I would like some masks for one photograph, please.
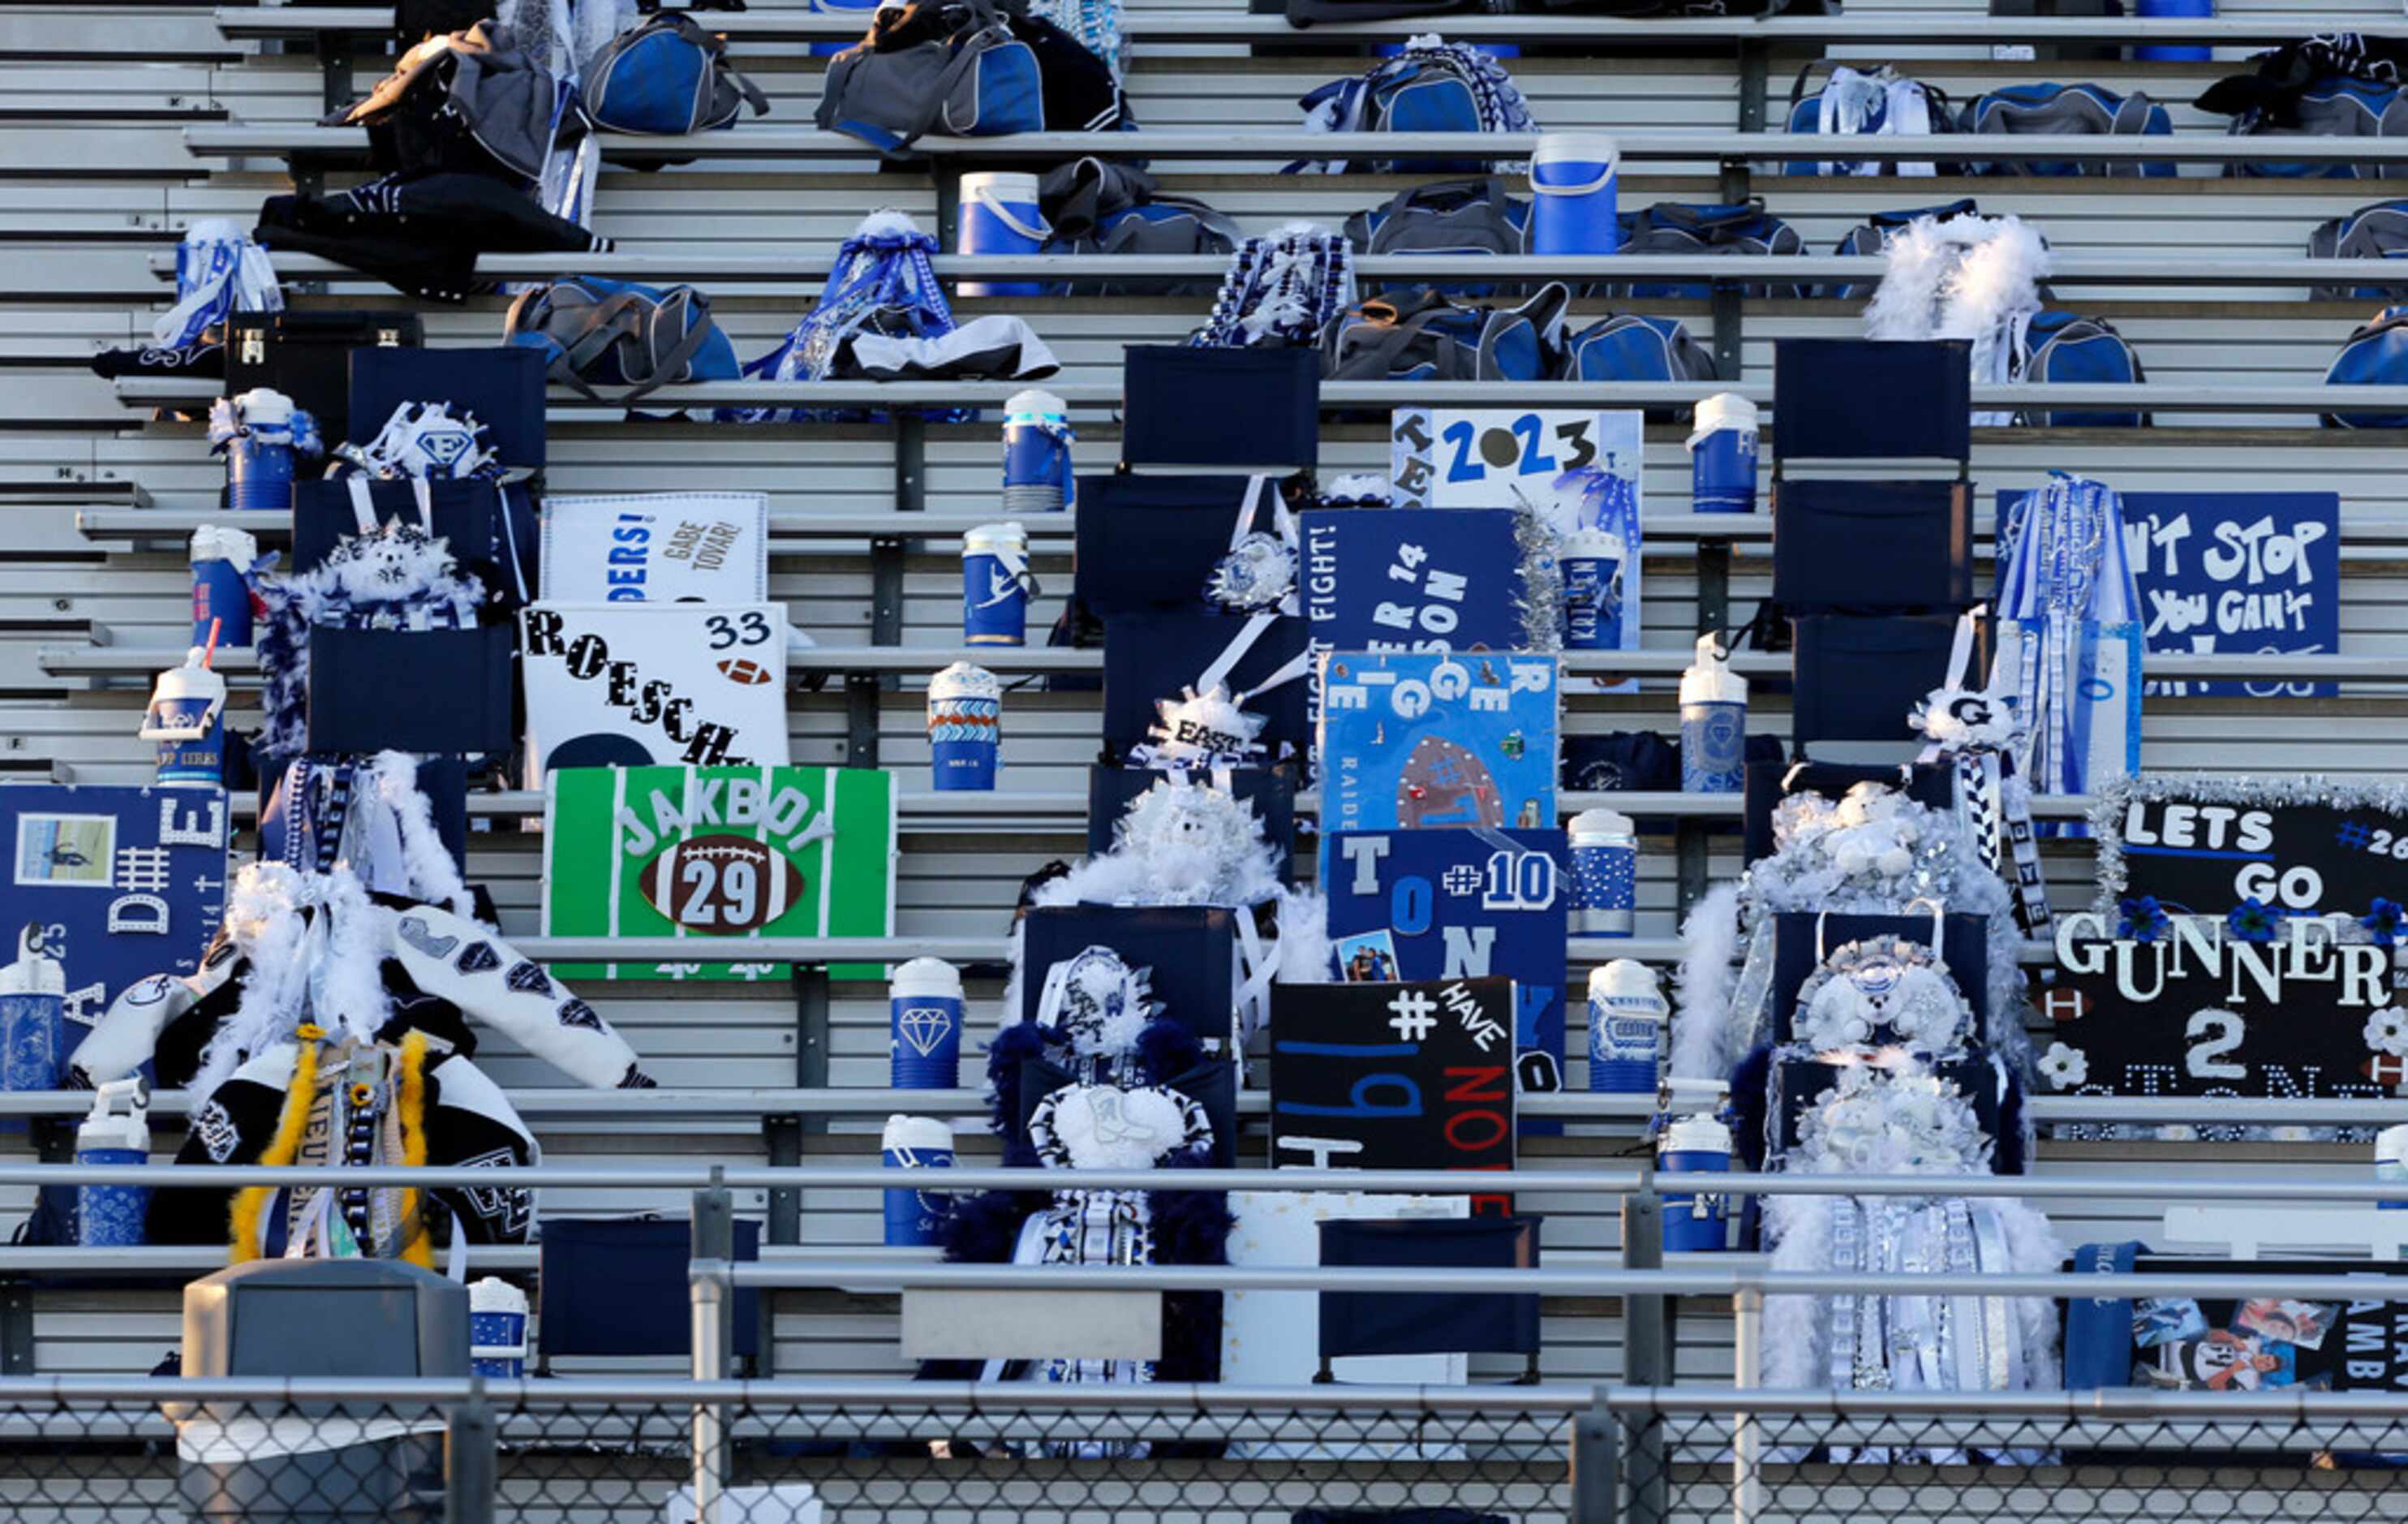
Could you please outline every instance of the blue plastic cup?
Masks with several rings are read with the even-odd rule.
[[[1557,554],[1562,576],[1565,616],[1564,647],[1570,650],[1620,650],[1623,644],[1623,608],[1620,597],[1620,577],[1627,551],[1622,537],[1600,529],[1579,530],[1564,537]]]
[[[1001,505],[1007,513],[1053,512],[1074,507],[1076,487],[1070,448],[1075,437],[1067,421],[1067,403],[1053,393],[1033,389],[1016,394],[1006,402]]]
[[[1529,232],[1531,252],[1542,254],[1612,254],[1620,247],[1617,197],[1618,150],[1612,137],[1592,133],[1549,133],[1541,136],[1532,155],[1529,173],[1533,200]]]
[[[251,589],[247,570],[256,554],[255,542],[249,534],[207,524],[194,531],[190,551],[193,582],[193,644],[205,646],[210,641],[214,624],[218,644],[233,647],[248,647],[252,641]]]
[[[965,535],[963,555],[965,643],[969,645],[1020,646],[1025,643],[1027,606],[1036,587],[1028,568],[1026,533],[1017,523],[978,525]]]
[[[528,1301],[523,1291],[497,1278],[486,1277],[470,1284],[471,1374],[494,1379],[519,1379],[523,1376],[527,1351]]]
[[[889,1116],[882,1139],[882,1160],[888,1168],[951,1169],[955,1159],[950,1126],[940,1119],[897,1114]],[[891,1188],[884,1191],[884,1244],[891,1247],[914,1247],[939,1244],[951,1208],[946,1195],[942,1192]]]
[[[1638,847],[1634,821],[1618,812],[1601,809],[1582,812],[1569,823],[1568,848],[1570,876],[1570,925],[1573,935],[1632,936],[1635,929],[1635,880]]]
[[[82,1186],[77,1191],[78,1241],[84,1247],[140,1246],[146,1243],[145,1224],[150,1193],[149,1187],[116,1186]],[[79,1166],[140,1166],[148,1163],[147,1151],[122,1147],[79,1147],[75,1157]]]
[[[1751,512],[1755,510],[1759,447],[1759,415],[1754,402],[1733,394],[1718,394],[1702,400],[1696,408],[1694,431],[1687,440],[1693,467],[1693,510],[1699,512]]]
[[[289,513],[293,508],[294,450],[289,438],[273,438],[258,433],[238,436],[227,442],[228,482],[225,491],[225,506],[231,510]]]
[[[960,254],[1033,255],[1039,252],[1051,233],[1039,208],[1037,176],[1025,173],[998,171],[965,174],[961,180],[956,251]],[[1039,295],[1043,288],[1039,282],[959,281],[957,291],[962,297]]]
[[[1679,1191],[1668,1179],[1663,1202],[1663,1246],[1666,1252],[1713,1252],[1727,1248],[1727,1194],[1718,1191]],[[1670,1123],[1659,1143],[1658,1172],[1666,1176],[1681,1173],[1728,1173],[1731,1168],[1729,1129],[1708,1116],[1693,1116]]]
[[[0,994],[0,1091],[45,1091],[58,1089],[64,1056],[64,995],[56,990],[23,990]]]
[[[995,786],[999,749],[1000,687],[992,674],[966,663],[958,663],[932,676],[928,690],[927,727],[931,745],[932,788],[940,791],[991,791]]]
[[[2211,18],[2215,14],[2214,0],[2139,0],[2137,15],[2143,19],[2171,18],[2187,19]],[[2213,56],[2208,45],[2144,45],[2135,46],[2134,55],[2137,60],[2203,61]]]
[[[963,989],[958,970],[941,959],[921,956],[897,967],[890,984],[890,1073],[893,1087],[908,1089],[947,1089],[958,1087],[964,1010]]]
[[[224,740],[223,726],[224,683],[215,672],[191,664],[163,671],[145,714],[140,735],[157,743],[155,781],[163,784],[219,784],[222,780]]]

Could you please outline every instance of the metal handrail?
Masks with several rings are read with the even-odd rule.
[[[1614,134],[1625,165],[1838,159],[1870,162],[2074,160],[2110,163],[2385,165],[2408,161],[2408,138],[2236,137],[2205,132],[2129,137],[2079,135],[1852,135],[1842,139],[1781,132],[1681,129]],[[1539,133],[1397,132],[1358,138],[1293,128],[1222,131],[1142,129],[1107,134],[1048,131],[982,137],[923,137],[910,152],[948,165],[1005,160],[1070,158],[1096,153],[1160,160],[1256,160],[1430,157],[1510,161],[1528,158]],[[875,159],[878,151],[857,138],[833,132],[746,124],[735,130],[670,137],[600,137],[601,156],[614,162],[710,159]],[[234,123],[192,125],[183,134],[188,152],[198,158],[257,156],[364,157],[369,145],[366,128]]]
[[[789,651],[789,673],[890,674],[923,678],[953,662],[970,662],[1001,675],[1084,673],[1103,671],[1103,650],[1025,646],[822,646]],[[2408,683],[2408,663],[2396,654],[2231,652],[2147,653],[2143,672],[2150,681],[2259,680],[2285,682],[2335,681],[2388,684]],[[147,680],[165,669],[182,664],[186,648],[96,644],[39,646],[35,656],[41,670],[55,676],[134,676]],[[1631,651],[1569,651],[1560,654],[1561,670],[1569,676],[1612,676],[1677,679],[1695,659],[1686,647]],[[1794,665],[1789,654],[1742,651],[1728,657],[1729,669],[1751,678],[1787,678]],[[226,678],[254,679],[261,669],[253,649],[220,647],[213,661],[214,669]]]
[[[2213,385],[2153,381],[2138,383],[1979,383],[1970,389],[1972,410],[2005,412],[2064,410],[2296,413],[2408,411],[2408,385],[2333,385],[2290,382]],[[1325,382],[1318,390],[1323,411],[1378,410],[1402,406],[1534,406],[1656,408],[1690,406],[1711,395],[1736,394],[1777,412],[1771,380],[1632,381],[1432,380]],[[789,409],[1000,408],[1022,388],[1021,383],[969,381],[778,381],[736,380],[681,383],[659,388],[646,399],[650,410],[729,407]],[[190,379],[136,377],[116,381],[113,394],[127,407],[182,407],[202,405],[216,395],[210,382]],[[1049,380],[1044,386],[1076,410],[1116,409],[1123,400],[1118,378],[1106,381]],[[563,386],[550,392],[551,410],[563,414],[624,413],[624,406],[595,404]],[[2117,430],[2119,437],[2146,447],[2148,431]],[[2391,140],[2408,150],[2408,137]]]
[[[380,1165],[340,1168],[342,1182],[366,1188],[410,1185],[432,1189],[506,1186],[548,1189],[824,1190],[941,1188],[947,1191],[1176,1188],[1199,1191],[1354,1192],[1370,1189],[1401,1194],[1498,1195],[1519,1193],[1612,1196],[1684,1188],[1730,1196],[1970,1197],[2033,1201],[2158,1201],[2276,1198],[2288,1201],[2385,1201],[2408,1192],[2400,1181],[2375,1178],[2298,1180],[2223,1176],[1963,1175],[1959,1176],[1764,1173],[1661,1174],[1651,1169],[1481,1172],[1285,1169],[1040,1170],[957,1165],[935,1178],[925,1170],[859,1166],[729,1166],[698,1164],[626,1167],[587,1165],[485,1167]],[[0,1165],[0,1186],[113,1186],[226,1188],[325,1185],[330,1167],[190,1164],[108,1165],[64,1163]]]
[[[1678,280],[1742,286],[1879,280],[1887,266],[1882,255],[1789,255],[1766,265],[1735,266],[1727,256],[1695,253],[1584,255],[1479,255],[1421,252],[1362,255],[1353,265],[1362,280],[1429,278],[1570,281]],[[565,252],[480,254],[477,268],[481,279],[542,279],[572,274],[638,280],[673,274],[681,279],[817,284],[825,273],[799,263],[792,252],[747,253],[723,247],[623,248],[609,253]],[[2050,258],[2049,280],[2056,285],[2300,286],[2364,283],[2369,278],[2364,260],[2294,256],[2191,259],[2057,252]],[[1226,257],[1207,255],[963,253],[933,255],[931,262],[939,278],[1085,282],[1139,279],[1217,280],[1229,266]],[[286,279],[374,279],[322,256],[278,252],[277,270]],[[152,254],[150,271],[162,281],[174,280],[175,255]]]
[[[1444,17],[1443,32],[1459,40],[1532,40],[1598,45],[1756,42],[1800,45],[1826,43],[2157,42],[2229,46],[2293,40],[2311,28],[2286,14],[2169,20],[2128,17],[2002,19],[1972,11],[1960,15],[1837,15],[1818,17],[1618,19],[1610,17],[1462,14]],[[1323,22],[1298,29],[1279,17],[1205,9],[1180,11],[1139,7],[1123,20],[1131,39],[1189,42],[1336,41],[1358,38],[1400,38],[1431,27],[1428,18],[1367,22]],[[218,31],[228,39],[304,39],[331,35],[391,35],[392,18],[385,9],[359,7],[280,7],[222,6],[213,14]],[[708,26],[736,44],[858,39],[866,29],[857,12],[768,11],[709,16]],[[2369,36],[2408,36],[2400,18],[2350,16],[2348,27]]]

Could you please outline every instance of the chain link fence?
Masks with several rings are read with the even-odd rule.
[[[1998,1413],[1946,1400],[1545,1387],[1309,1389],[1285,1394],[1185,1387],[1071,1392],[913,1383],[606,1387],[592,1383],[410,1384],[403,1398],[221,1395],[234,1384],[170,1382],[79,1397],[71,1382],[0,1382],[0,1524],[124,1524],[139,1520],[332,1524],[332,1520],[522,1521],[537,1524],[692,1524],[700,1480],[709,1524],[1068,1524],[1140,1519],[1197,1524],[1317,1524],[1401,1517],[1425,1524],[1832,1524],[2171,1519],[2374,1520],[2408,1518],[2408,1401],[2329,1396],[2229,1400],[2143,1393],[1997,1400]],[[716,1464],[695,1467],[697,1432]]]

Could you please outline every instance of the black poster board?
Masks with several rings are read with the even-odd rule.
[[[2130,1384],[2135,1387],[2190,1391],[2408,1390],[2408,1328],[2400,1324],[2398,1303],[2377,1300],[2216,1299],[2137,1299],[2132,1304]],[[2393,1272],[2408,1268],[2358,1260],[2228,1260],[2143,1255],[2134,1261],[2137,1273],[2324,1275]]]
[[[2166,913],[2223,916],[2251,898],[2293,915],[2343,914],[2355,919],[2368,914],[2376,898],[2408,903],[2408,809],[2396,789],[2304,778],[2188,778],[2143,776],[2124,786],[2099,813],[2100,911],[2113,917],[2121,899],[2153,898]]]
[[[1514,981],[1493,977],[1356,985],[1274,985],[1271,1029],[1271,1157],[1273,1165],[1337,1168],[1487,1171],[1511,1169],[1514,1156]]]

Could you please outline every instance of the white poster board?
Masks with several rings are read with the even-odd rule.
[[[786,617],[781,604],[546,603],[533,604],[521,612],[531,787],[552,767],[643,766],[783,766],[790,762],[786,713]]]
[[[761,493],[668,493],[546,497],[542,508],[541,597],[557,602],[698,602],[724,605],[760,601],[767,597],[767,497]]]

